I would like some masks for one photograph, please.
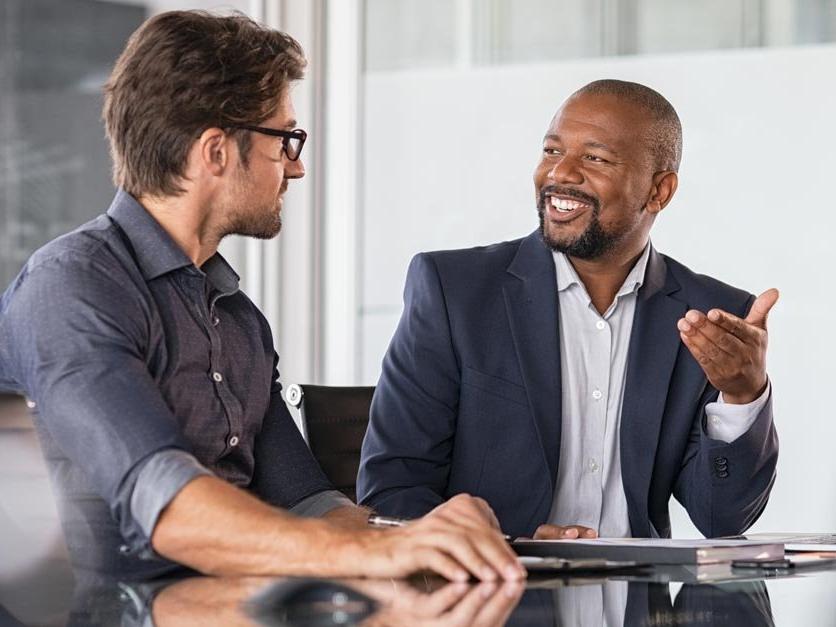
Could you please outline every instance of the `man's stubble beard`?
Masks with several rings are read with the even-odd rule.
[[[238,235],[266,240],[274,238],[280,233],[282,225],[281,216],[281,196],[285,189],[283,185],[278,196],[268,205],[255,206],[246,203],[253,186],[250,179],[249,170],[241,166],[237,183],[231,195],[227,224],[223,235]]]

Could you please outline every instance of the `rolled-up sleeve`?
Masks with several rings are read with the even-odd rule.
[[[151,546],[151,537],[161,513],[185,486],[197,477],[214,475],[191,454],[179,449],[166,449],[155,453],[138,464],[129,474],[117,498],[120,504],[117,509],[128,512],[125,522],[122,526],[122,532],[132,551],[145,558],[157,557]]]
[[[140,475],[131,471],[158,451],[169,449],[188,450],[175,418],[164,401],[143,357],[151,332],[150,313],[130,275],[99,265],[89,256],[75,256],[71,253],[31,266],[14,287],[14,297],[5,302],[0,321],[0,340],[6,369],[38,405],[41,422],[65,455],[85,473],[93,489],[106,501],[124,534],[135,523],[130,516],[130,500],[124,496],[133,493],[131,483]]]

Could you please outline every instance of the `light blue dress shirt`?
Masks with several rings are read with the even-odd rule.
[[[622,480],[620,449],[620,430],[622,403],[625,389],[628,351],[638,292],[643,283],[650,252],[649,243],[626,278],[609,308],[601,316],[594,306],[584,284],[566,256],[561,253],[554,253],[559,301],[559,317],[562,399],[562,431],[558,473],[549,523],[557,525],[582,525],[596,530],[600,537],[630,537],[631,533],[627,503]],[[710,437],[729,443],[744,434],[754,422],[769,398],[770,388],[757,399],[746,405],[724,404],[722,397],[706,406],[706,431]]]

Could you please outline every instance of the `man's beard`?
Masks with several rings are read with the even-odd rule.
[[[225,234],[232,234],[259,239],[272,239],[278,235],[282,226],[281,215],[275,203],[271,206],[264,206],[256,209],[250,206],[245,210],[232,213],[229,219]]]
[[[260,239],[272,239],[278,235],[282,226],[280,211],[281,207],[281,196],[286,190],[286,181],[282,186],[278,195],[271,203],[258,206],[247,204],[254,186],[249,180],[250,173],[245,167],[240,173],[239,183],[233,193],[232,201],[234,205],[230,211],[224,235],[238,235]]]
[[[555,252],[559,252],[578,259],[593,259],[601,257],[610,251],[623,236],[619,233],[607,233],[602,227],[599,219],[600,209],[600,202],[596,198],[573,189],[556,186],[545,186],[540,190],[537,206],[541,234],[545,243]],[[569,241],[557,239],[549,234],[546,228],[546,203],[548,199],[547,193],[574,198],[591,206],[591,217],[586,228],[580,235]]]

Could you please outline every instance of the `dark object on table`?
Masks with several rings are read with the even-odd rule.
[[[271,586],[247,602],[248,613],[261,624],[273,627],[289,625],[300,626],[355,625],[361,623],[378,609],[378,603],[359,591],[333,581],[313,579],[290,579]]]

